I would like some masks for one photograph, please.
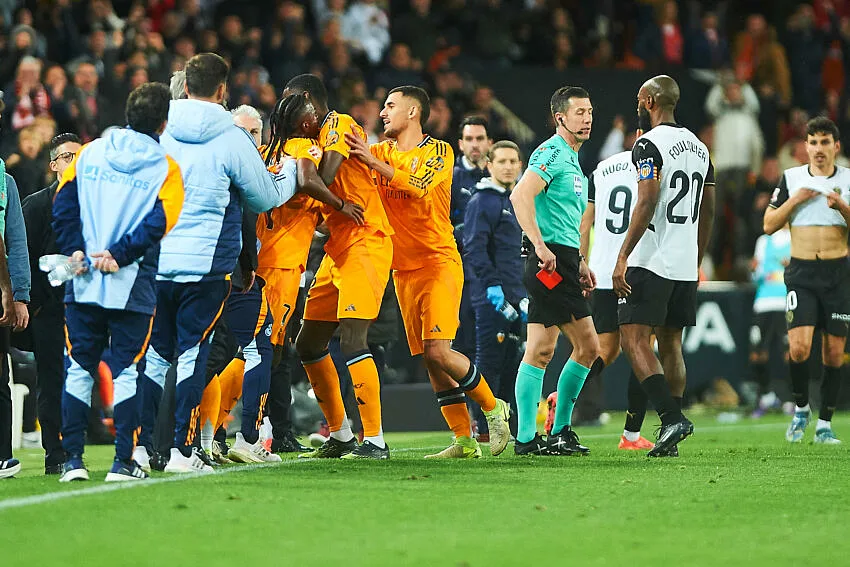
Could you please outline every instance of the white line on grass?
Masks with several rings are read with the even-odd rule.
[[[292,459],[277,463],[267,463],[230,467],[218,470],[215,474],[189,473],[151,479],[143,481],[133,481],[103,484],[80,489],[15,498],[0,501],[0,511],[13,508],[23,507],[51,502],[64,499],[142,487],[146,487],[163,483],[176,482],[200,478],[215,478],[225,474],[274,467],[289,464],[309,462],[303,459],[299,460]]]
[[[224,468],[219,470],[214,474],[183,474],[135,482],[104,484],[80,489],[15,498],[0,501],[0,511],[10,509],[47,503],[65,499],[149,486],[165,483],[176,482],[201,478],[214,478],[226,474],[307,462],[311,459],[287,459],[280,463],[271,463],[255,464]],[[734,430],[755,429],[784,428],[784,424],[774,423],[767,423],[749,424],[748,423],[697,427],[697,432],[713,433]],[[393,453],[435,450],[444,447],[440,446],[423,446],[392,449]],[[596,439],[619,437],[619,433],[595,433],[581,436],[585,438]]]

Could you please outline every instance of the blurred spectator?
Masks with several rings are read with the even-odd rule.
[[[477,22],[475,36],[475,54],[485,60],[506,65],[511,61],[519,58],[519,49],[514,40],[512,10],[508,3],[498,0],[483,0],[476,12]]]
[[[759,102],[754,90],[747,84],[733,80],[713,86],[705,102],[706,112],[715,120],[712,156],[717,183],[714,249],[713,263],[719,267],[724,261],[724,252],[729,251],[733,253],[733,260],[747,253],[743,249],[745,227],[741,214],[741,199],[760,170],[764,148],[762,135],[757,121]]]
[[[480,85],[475,88],[472,98],[472,102],[471,109],[466,113],[481,116],[486,119],[491,139],[496,140],[505,139],[508,135],[506,122],[503,117],[495,108],[495,97],[492,89],[488,86]]]
[[[573,46],[569,35],[565,33],[558,33],[555,37],[554,44],[552,66],[558,70],[564,70],[571,66],[574,57]]]
[[[355,52],[364,54],[371,65],[378,65],[382,59],[383,55],[390,43],[389,21],[385,13],[376,4],[375,0],[357,0],[349,8],[342,21],[342,36]]]
[[[405,42],[409,44],[412,56],[426,64],[438,47],[439,29],[439,23],[431,8],[431,0],[410,0],[411,11],[393,19],[391,32],[392,38],[395,43]]]
[[[25,56],[20,60],[14,82],[6,88],[4,99],[6,109],[3,115],[6,126],[16,133],[33,124],[36,118],[40,116],[50,116],[50,98],[41,81],[42,62],[33,56]]]
[[[94,65],[89,62],[80,62],[74,72],[74,85],[67,99],[70,109],[69,111],[75,125],[74,129],[85,143],[97,138],[108,124],[104,124],[102,117],[102,109],[109,104],[99,96],[99,79]]]
[[[817,113],[821,104],[820,89],[815,87],[821,84],[822,63],[825,55],[827,36],[825,32],[815,27],[814,18],[814,12],[812,6],[804,3],[799,5],[796,10],[788,19],[785,32],[786,36],[785,44],[790,48],[788,52],[793,92],[793,104],[804,109],[811,114]]]
[[[635,43],[635,55],[644,60],[650,69],[658,69],[662,67],[677,66],[683,64],[684,52],[684,40],[678,17],[678,6],[674,0],[668,0],[658,6],[656,20],[642,30]]]
[[[345,14],[346,0],[312,0],[312,4],[315,23],[315,28],[317,33],[321,33],[325,28],[327,24],[330,20],[336,19],[341,21]]]
[[[700,21],[700,27],[690,32],[685,46],[686,50],[686,62],[689,67],[700,69],[719,69],[726,66],[730,63],[730,58],[728,41],[718,28],[718,22],[717,15],[713,12],[705,12]]]
[[[603,144],[599,152],[598,160],[602,161],[610,157],[627,149],[631,149],[631,146],[626,147],[625,143],[626,137],[626,127],[624,118],[620,115],[614,117],[612,127]]]
[[[404,85],[425,86],[420,74],[414,69],[414,62],[411,56],[409,47],[403,43],[398,43],[391,46],[387,61],[388,65],[380,70],[377,74],[374,83],[375,88],[391,89],[397,86]]]
[[[767,25],[765,18],[760,14],[753,14],[748,17],[746,29],[738,34],[735,44],[735,67],[737,79],[749,82],[761,97],[778,96],[779,104],[783,107],[787,107],[791,100],[791,90],[790,73],[785,50],[777,41],[775,29]]]
[[[10,155],[6,160],[7,171],[16,180],[21,200],[42,188],[46,173],[46,163],[40,156],[43,146],[38,130],[33,126],[29,126],[20,130],[18,137],[18,151]]]
[[[441,96],[436,96],[431,98],[431,105],[429,119],[425,129],[432,137],[443,140],[448,139],[452,133],[452,112],[445,98]]]

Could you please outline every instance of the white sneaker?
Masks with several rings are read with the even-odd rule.
[[[172,448],[169,461],[165,468],[165,472],[182,474],[189,473],[196,473],[211,474],[215,472],[213,468],[205,464],[198,456],[193,453],[189,457],[185,457],[178,448]]]
[[[233,446],[228,450],[228,458],[233,461],[243,463],[257,463],[280,462],[282,461],[281,457],[266,450],[260,439],[255,444],[249,444],[244,438],[241,432],[236,432],[236,440]]]
[[[145,447],[143,446],[136,446],[133,453],[132,457],[144,472],[149,474],[151,471],[150,458]]]

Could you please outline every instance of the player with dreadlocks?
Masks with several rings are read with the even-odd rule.
[[[236,335],[245,334],[239,341],[245,361],[235,359],[220,375],[235,378],[229,386],[222,385],[222,394],[226,389],[231,395],[221,395],[221,409],[216,427],[220,427],[238,399],[244,370],[245,386],[243,406],[247,403],[254,409],[248,398],[260,400],[259,412],[266,401],[265,394],[269,392],[271,406],[269,411],[272,424],[282,424],[284,431],[278,431],[273,444],[264,448],[277,452],[303,449],[285,428],[290,404],[288,375],[280,362],[285,338],[285,330],[295,305],[311,241],[320,216],[321,203],[332,207],[359,224],[363,223],[362,208],[358,205],[344,202],[329,191],[319,176],[317,166],[323,153],[315,141],[319,128],[315,110],[304,95],[293,95],[279,100],[270,118],[271,132],[269,144],[259,148],[269,169],[278,168],[288,159],[296,159],[298,193],[287,205],[262,214],[255,221],[256,233],[261,245],[256,262],[257,280],[267,300],[272,324],[269,330],[260,320],[255,327],[241,334],[233,327],[244,327],[239,321],[228,318],[228,323]],[[269,368],[265,361],[258,367],[249,360],[251,344],[246,347],[242,344],[253,339],[260,342],[271,340],[275,351],[271,366],[271,387],[268,380],[260,379],[260,390],[249,376],[262,367],[264,379],[268,376]],[[264,453],[260,450],[239,452],[239,439],[227,456],[245,462],[263,460]],[[260,329],[267,331],[267,335],[259,336]]]

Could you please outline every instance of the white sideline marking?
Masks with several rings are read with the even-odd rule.
[[[215,478],[222,475],[265,468],[270,468],[298,463],[313,462],[309,459],[288,459],[278,463],[268,463],[244,465],[224,468],[213,474],[180,474],[143,481],[103,484],[80,489],[14,498],[0,501],[0,511],[10,509],[48,503],[64,499],[155,485],[164,483],[177,482],[200,478]],[[734,424],[696,427],[696,433],[706,432],[710,433],[734,430],[753,429],[784,429],[785,425],[777,423],[761,423],[751,424],[742,423]],[[441,449],[445,446],[423,446],[392,449],[392,453],[401,453]],[[582,439],[618,438],[620,434],[616,433],[601,433],[582,435]]]
[[[159,478],[155,478],[142,481],[132,481],[112,483],[107,483],[80,489],[15,498],[0,501],[0,511],[8,509],[40,504],[69,498],[149,486],[165,483],[182,481],[200,478],[213,478],[227,474],[264,468],[269,468],[289,464],[308,462],[305,458],[300,460],[292,459],[277,463],[261,463],[225,468],[218,471],[214,474],[192,473],[180,474]]]

